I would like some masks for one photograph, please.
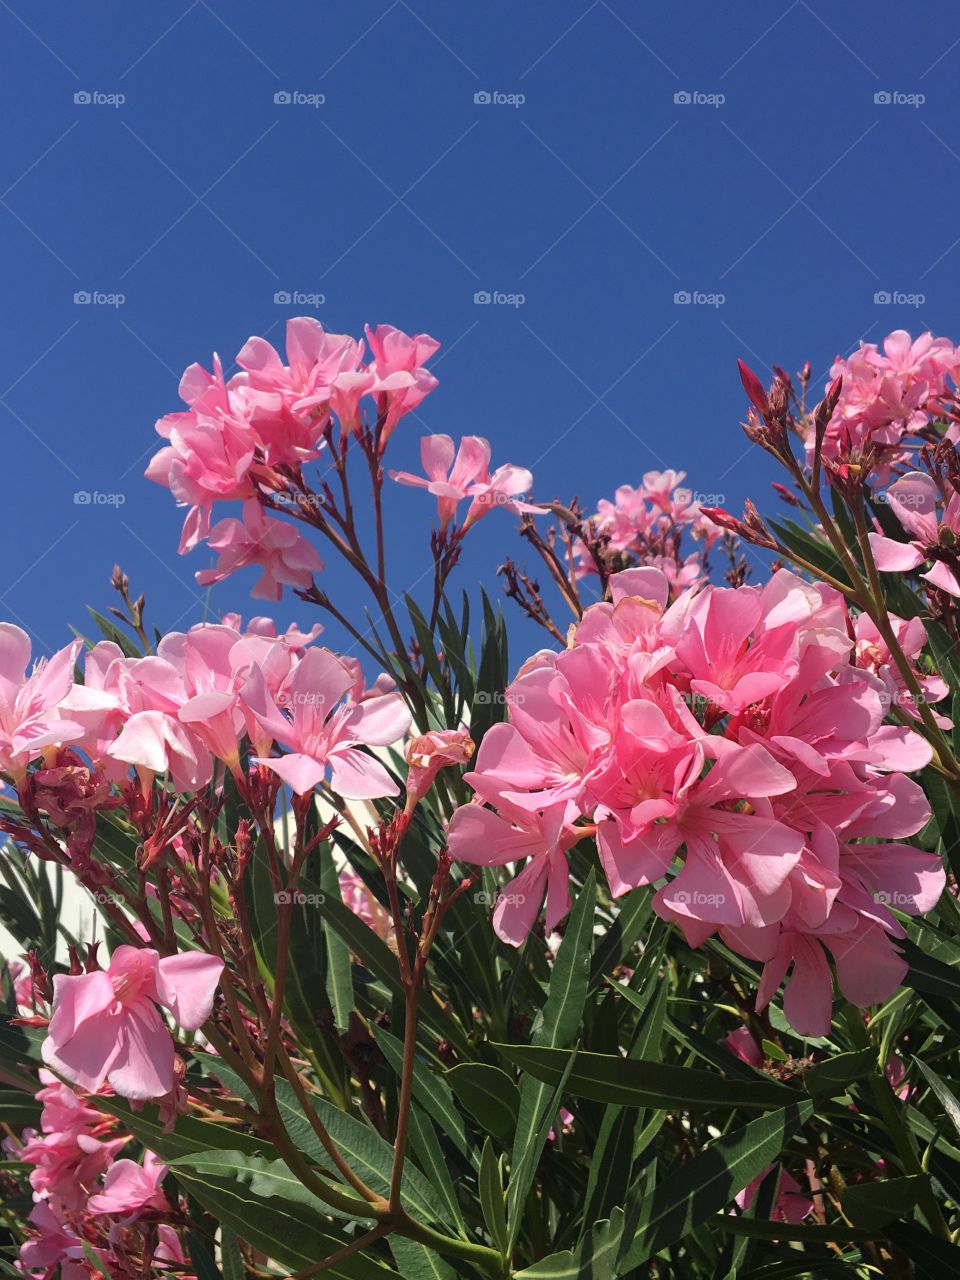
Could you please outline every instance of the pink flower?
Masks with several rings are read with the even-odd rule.
[[[9,623],[0,623],[0,767],[20,779],[30,762],[50,747],[75,740],[82,736],[83,730],[80,724],[59,714],[58,707],[72,687],[75,663],[81,647],[81,641],[75,641],[61,649],[48,660],[39,660],[30,675],[25,675],[31,652],[31,641],[24,631]]]
[[[323,409],[329,404],[333,390],[343,376],[355,374],[363,351],[363,345],[346,335],[326,333],[319,321],[311,317],[298,317],[288,320],[286,328],[286,347],[289,364],[284,365],[277,351],[263,338],[251,337],[238,354],[237,363],[247,374],[248,385],[260,391],[276,393],[288,409],[300,414]]]
[[[475,752],[475,745],[466,730],[456,730],[435,730],[414,738],[408,743],[405,754],[409,768],[407,780],[408,795],[419,798],[426,794],[441,768],[452,765],[466,765]]]
[[[220,582],[241,568],[253,565],[262,567],[263,573],[251,592],[252,597],[277,601],[281,599],[284,585],[306,589],[311,585],[314,572],[322,570],[323,563],[315,549],[296,528],[285,522],[266,515],[259,502],[250,499],[244,503],[242,519],[230,518],[221,521],[211,529],[206,541],[219,556],[217,568],[198,571],[195,576],[200,585],[205,586]]]
[[[398,788],[380,763],[359,746],[389,746],[405,735],[410,725],[410,715],[399,694],[389,693],[360,699],[346,696],[354,690],[355,676],[342,661],[326,649],[308,649],[280,690],[275,702],[258,668],[253,667],[242,693],[243,702],[265,731],[290,748],[290,753],[279,757],[258,757],[254,761],[276,772],[299,796],[310,791],[330,773],[333,790],[346,799],[368,799],[397,794]],[[276,701],[290,708],[290,717],[282,712]]]
[[[211,507],[216,500],[246,499],[254,495],[255,487],[250,472],[260,441],[248,420],[243,404],[225,382],[219,359],[215,355],[213,375],[195,364],[186,370],[180,384],[180,395],[189,407],[188,411],[171,414],[159,420],[156,427],[159,434],[171,442],[153,457],[145,473],[147,478],[169,487],[179,505],[189,507],[180,544],[181,553],[193,548],[209,532]]]
[[[154,1152],[146,1150],[141,1164],[128,1159],[117,1160],[110,1168],[104,1180],[102,1191],[92,1196],[87,1203],[87,1212],[94,1216],[107,1214],[120,1216],[129,1220],[148,1208],[162,1210],[168,1207],[167,1200],[161,1188],[161,1184],[169,1168]]]
[[[361,878],[351,868],[344,868],[339,874],[339,884],[344,903],[380,937],[385,940],[391,940],[393,928],[390,915]]]
[[[106,1080],[120,1096],[141,1100],[162,1097],[174,1087],[174,1042],[156,1006],[169,1010],[176,1024],[186,1030],[197,1030],[210,1015],[223,964],[219,958],[194,952],[161,958],[155,950],[120,946],[113,954],[108,969],[74,976],[60,974],[54,977],[54,1011],[42,1049],[45,1063],[88,1092],[95,1092]]]
[[[875,533],[868,534],[877,568],[883,572],[909,572],[930,559],[934,562],[932,568],[920,576],[934,586],[954,596],[960,596],[960,564],[956,551],[960,529],[960,494],[954,493],[949,497],[941,522],[937,518],[938,490],[933,478],[925,473],[913,471],[906,474],[887,490],[887,500],[906,531],[913,536],[910,542],[902,543]]]
[[[501,797],[497,813],[474,804],[462,806],[455,811],[448,828],[448,848],[452,858],[489,867],[527,859],[526,865],[499,894],[493,916],[494,928],[500,938],[516,946],[521,945],[532,928],[546,897],[546,929],[549,934],[570,909],[566,851],[582,837],[573,824],[576,813],[574,806],[561,802],[536,811],[521,809]]]
[[[438,513],[441,529],[445,529],[455,515],[457,504],[468,497],[472,500],[462,527],[466,529],[494,506],[501,505],[515,512],[542,513],[543,508],[521,501],[519,495],[528,492],[533,482],[529,471],[507,463],[490,475],[489,468],[491,452],[489,443],[483,438],[471,436],[463,437],[455,456],[453,439],[445,435],[431,435],[421,438],[421,458],[425,476],[421,477],[408,472],[390,471],[390,477],[400,483],[424,488],[438,498]]]
[[[801,1185],[784,1167],[769,1165],[740,1192],[735,1197],[736,1203],[742,1211],[749,1210],[763,1182],[773,1170],[777,1168],[775,1200],[770,1215],[770,1220],[793,1224],[799,1224],[813,1212],[815,1207],[813,1199],[804,1191]]]
[[[365,325],[366,335],[374,358],[372,368],[376,378],[371,390],[377,396],[380,407],[378,412],[384,416],[383,439],[387,439],[402,416],[417,408],[423,400],[438,384],[437,379],[423,367],[428,359],[439,349],[440,344],[428,335],[419,334],[412,337],[390,325],[382,324],[373,329]]]

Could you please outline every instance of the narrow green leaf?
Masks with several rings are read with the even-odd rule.
[[[186,1190],[221,1222],[259,1251],[292,1270],[302,1270],[337,1252],[349,1241],[347,1236],[333,1234],[338,1226],[323,1214],[323,1204],[309,1193],[280,1161],[251,1160],[239,1151],[183,1157],[171,1164],[173,1174]],[[398,1274],[385,1264],[360,1252],[336,1264],[324,1273],[339,1280],[382,1280]]]
[[[448,1213],[448,1220],[464,1231],[463,1219],[451,1173],[451,1169],[442,1149],[434,1126],[427,1114],[414,1102],[411,1106],[409,1116],[409,1134],[411,1146],[423,1172],[442,1201]]]
[[[534,1024],[533,1041],[535,1046],[547,1046],[546,1052],[556,1051],[569,1044],[577,1037],[581,1028],[589,978],[596,899],[595,876],[592,869],[575,903],[554,963],[547,1000]],[[516,1239],[521,1214],[542,1147],[532,1156],[532,1144],[537,1133],[542,1131],[544,1143],[549,1129],[543,1123],[550,1085],[556,1086],[563,1071],[562,1067],[556,1078],[547,1082],[533,1073],[522,1079],[520,1103],[511,1163],[512,1170],[508,1195],[508,1213],[512,1240]],[[520,1170],[524,1170],[524,1178],[518,1177]]]
[[[350,1015],[354,1007],[354,999],[349,947],[344,939],[324,921],[323,931],[327,957],[326,988],[336,1027],[339,1032],[344,1033],[348,1030]],[[333,859],[332,847],[329,842],[325,842],[320,853],[320,885],[327,901],[342,901],[339,877]]]
[[[429,1065],[418,1055],[415,1059],[413,1079],[413,1096],[446,1134],[462,1154],[467,1155],[471,1152],[463,1117],[457,1108],[451,1088],[443,1077],[430,1069]],[[401,1073],[403,1057],[403,1044],[399,1039],[382,1028],[374,1026],[372,1029],[378,1045],[399,1079]]]
[[[950,1120],[956,1132],[960,1135],[960,1103],[952,1092],[938,1075],[922,1061],[915,1056],[914,1061],[943,1107],[945,1113]]]
[[[724,1078],[718,1074],[695,1069],[573,1050],[502,1044],[494,1044],[495,1048],[507,1059],[526,1072],[547,1084],[556,1084],[570,1062],[574,1060],[568,1080],[568,1091],[583,1098],[632,1106],[671,1109],[721,1106],[728,1108],[768,1109],[780,1107],[798,1098],[796,1091],[772,1082],[749,1082]]]
[[[813,1101],[802,1102],[752,1120],[745,1126],[718,1139],[706,1149],[648,1190],[641,1201],[636,1232],[618,1267],[618,1274],[624,1274],[683,1237],[730,1204],[738,1192],[779,1156],[788,1140],[814,1113]]]
[[[879,1179],[868,1182],[850,1184],[841,1192],[840,1203],[843,1214],[853,1225],[874,1231],[880,1230],[888,1224],[908,1215],[915,1206],[921,1187],[921,1175],[910,1175],[904,1177]]]
[[[875,1063],[877,1053],[871,1048],[842,1053],[817,1063],[803,1074],[803,1085],[807,1092],[813,1097],[832,1097],[843,1093],[848,1085],[868,1074]]]
[[[624,1225],[624,1212],[618,1208],[611,1215],[609,1219],[596,1222],[587,1230],[581,1243],[575,1251],[568,1250],[553,1254],[516,1273],[516,1280],[608,1280],[616,1274],[616,1263],[622,1240]]]
[[[368,1125],[343,1112],[322,1098],[314,1098],[313,1103],[325,1128],[356,1174],[373,1190],[384,1196],[389,1195],[393,1162],[393,1147]],[[408,1162],[404,1169],[401,1192],[401,1199],[405,1208],[420,1221],[454,1225],[448,1222],[448,1211],[442,1199],[419,1171]]]
[[[499,1163],[491,1141],[488,1137],[484,1143],[479,1172],[479,1188],[481,1207],[487,1228],[497,1247],[505,1256],[508,1248],[508,1235],[502,1181]]]
[[[221,1225],[221,1241],[220,1245],[221,1261],[221,1268],[224,1280],[247,1280],[247,1274],[243,1259],[238,1236],[231,1228],[225,1225]]]

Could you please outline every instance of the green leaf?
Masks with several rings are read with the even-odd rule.
[[[210,1153],[180,1158],[170,1164],[173,1174],[186,1190],[221,1222],[254,1247],[291,1270],[303,1270],[343,1248],[349,1237],[331,1234],[337,1226],[323,1214],[323,1206],[280,1161],[252,1160],[243,1153],[224,1151],[213,1157]],[[352,1255],[323,1273],[339,1280],[381,1280],[398,1274],[390,1267],[361,1253]]]
[[[41,1111],[41,1104],[35,1101],[24,1092],[18,1089],[1,1089],[0,1094],[0,1124],[6,1124],[13,1128],[18,1128],[25,1125],[34,1125],[38,1123]]]
[[[259,1155],[267,1145],[263,1140],[239,1132],[231,1126],[200,1121],[188,1116],[178,1116],[175,1130],[168,1131],[155,1106],[151,1105],[135,1110],[120,1098],[97,1096],[93,1100],[99,1109],[119,1118],[125,1127],[145,1146],[154,1151],[164,1160],[170,1162],[180,1157],[212,1151],[238,1151],[250,1155]]]
[[[471,707],[470,722],[471,736],[479,747],[486,732],[493,724],[505,719],[506,709],[504,694],[508,678],[507,634],[501,610],[494,610],[485,591],[481,588],[484,621],[476,683]]]
[[[320,1164],[328,1163],[329,1157],[303,1110],[290,1084],[281,1077],[274,1082],[276,1102],[287,1133],[299,1149]],[[246,1085],[235,1071],[221,1058],[213,1055],[195,1051],[193,1056],[206,1072],[232,1091],[236,1096],[256,1109],[255,1100]]]
[[[843,1053],[817,1063],[803,1074],[803,1084],[807,1092],[813,1097],[833,1097],[845,1092],[847,1086],[870,1072],[876,1060],[876,1052],[871,1047],[866,1049]]]
[[[188,1252],[197,1280],[224,1280],[210,1251],[205,1243],[195,1232],[189,1231],[187,1235]]]
[[[711,1220],[710,1225],[724,1233],[764,1240],[791,1241],[807,1244],[851,1243],[876,1239],[876,1232],[848,1226],[844,1221],[824,1226],[804,1223],[799,1224],[762,1220],[731,1214],[720,1214]]]
[[[479,1174],[479,1189],[481,1206],[485,1223],[495,1244],[502,1254],[506,1255],[508,1247],[508,1234],[500,1165],[490,1139],[484,1141]]]
[[[608,1219],[596,1222],[587,1230],[581,1243],[575,1251],[568,1250],[552,1254],[516,1274],[516,1280],[607,1280],[616,1274],[616,1264],[624,1230],[624,1213],[618,1207]]]
[[[914,1061],[943,1107],[945,1113],[950,1120],[956,1132],[960,1135],[960,1103],[952,1092],[937,1074],[915,1055]]]
[[[841,1194],[840,1203],[843,1214],[853,1225],[874,1231],[880,1230],[888,1224],[909,1214],[916,1205],[922,1182],[922,1175],[910,1175],[904,1177],[880,1179],[873,1181],[847,1185]]]
[[[9,1016],[0,1014],[0,1082],[33,1095],[38,1088],[37,1070],[43,1065],[40,1053],[41,1037],[35,1030],[14,1024]]]
[[[447,1135],[461,1153],[468,1156],[470,1148],[463,1118],[455,1103],[453,1092],[444,1078],[429,1068],[419,1055],[415,1058],[412,1091],[414,1097]],[[382,1028],[375,1026],[372,1029],[378,1045],[399,1079],[401,1074],[403,1057],[403,1044],[399,1039]]]
[[[913,1264],[916,1280],[944,1280],[951,1275],[960,1275],[960,1249],[954,1244],[936,1237],[917,1222],[897,1222],[889,1225],[884,1233],[890,1240],[907,1254]]]
[[[324,1099],[318,1097],[311,1099],[322,1122],[341,1153],[358,1176],[372,1189],[385,1197],[389,1195],[393,1163],[393,1147],[368,1125],[343,1112]],[[419,1171],[408,1162],[404,1168],[401,1191],[402,1204],[417,1220],[451,1225],[448,1211],[442,1199]]]
[[[220,1245],[221,1259],[221,1267],[224,1280],[247,1280],[247,1274],[243,1259],[238,1236],[231,1228],[225,1225],[221,1225],[221,1241]]]
[[[624,1105],[668,1110],[719,1106],[728,1108],[765,1109],[781,1107],[797,1098],[797,1092],[773,1082],[750,1082],[725,1078],[713,1072],[580,1051],[502,1044],[494,1044],[494,1048],[521,1069],[547,1084],[555,1085],[572,1059],[573,1066],[568,1079],[568,1091],[579,1097]]]
[[[802,1102],[754,1119],[743,1127],[718,1139],[702,1152],[648,1190],[640,1203],[636,1234],[618,1266],[618,1274],[624,1274],[683,1237],[726,1207],[745,1186],[779,1156],[788,1140],[814,1113],[813,1101]]]
[[[434,1251],[415,1241],[393,1234],[387,1239],[402,1280],[457,1280],[457,1275],[451,1266]]]
[[[591,870],[575,903],[554,963],[547,1000],[534,1023],[533,1036],[534,1045],[548,1047],[543,1050],[550,1053],[570,1044],[578,1035],[581,1028],[590,972],[596,899],[595,873]],[[533,1150],[534,1137],[542,1132],[544,1143],[550,1127],[543,1123],[551,1083],[555,1090],[563,1068],[556,1078],[545,1083],[541,1077],[532,1073],[522,1079],[520,1103],[511,1163],[512,1172],[508,1191],[508,1211],[512,1241],[516,1239],[521,1214],[542,1149]]]
[[[499,1067],[482,1063],[461,1063],[446,1072],[446,1079],[461,1104],[479,1123],[484,1132],[503,1138],[516,1132],[520,1102],[520,1093],[512,1078]]]
[[[464,1225],[449,1164],[441,1147],[434,1124],[414,1101],[411,1105],[409,1116],[409,1134],[411,1146],[422,1170],[434,1189],[441,1198],[448,1213],[447,1219],[463,1231]]]
[[[349,947],[342,937],[324,921],[323,929],[327,959],[326,988],[334,1018],[334,1024],[339,1032],[344,1033],[348,1030],[350,1015],[354,1007],[354,999]],[[327,901],[343,901],[337,870],[333,860],[332,847],[329,842],[324,842],[321,852],[321,865],[320,884]]]

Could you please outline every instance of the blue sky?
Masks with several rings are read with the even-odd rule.
[[[6,441],[5,561],[0,580],[0,613],[32,631],[37,653],[60,647],[89,604],[110,604],[109,569],[119,559],[163,628],[201,619],[207,602],[192,577],[210,558],[175,554],[181,515],[166,492],[142,479],[157,416],[175,408],[181,369],[217,349],[228,362],[252,332],[280,341],[287,316],[307,311],[336,332],[383,320],[440,339],[439,389],[395,437],[393,466],[414,468],[423,431],[488,435],[496,458],[532,467],[536,496],[596,500],[653,467],[686,468],[690,485],[738,510],[747,493],[769,508],[770,465],[745,445],[736,358],[795,369],[809,357],[819,384],[835,353],[899,327],[960,335],[955,306],[960,273],[956,64],[960,14],[951,3],[840,5],[824,1],[640,4],[617,0],[502,0],[469,6],[429,0],[353,0],[353,4],[178,0],[156,5],[0,0],[5,141],[0,187],[3,335],[0,402]],[[395,486],[387,503],[394,585],[408,587],[426,571],[431,500]],[[511,518],[497,511],[477,530],[459,581],[489,580],[514,540]],[[249,612],[250,573],[215,587],[208,610]],[[348,608],[357,608],[351,580],[331,568],[328,588]],[[122,495],[122,505],[75,504],[77,490]],[[277,616],[313,622],[306,605],[285,600]],[[523,295],[521,303],[476,304],[476,293]],[[295,292],[315,297],[301,308],[274,299]]]

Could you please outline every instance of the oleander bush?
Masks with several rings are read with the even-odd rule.
[[[200,585],[255,567],[254,598],[300,597],[309,629],[238,616],[162,634],[117,567],[115,608],[91,614],[98,633],[33,664],[27,633],[0,622],[0,917],[20,948],[3,963],[0,1093],[3,1272],[45,1280],[282,1277],[563,1280],[949,1276],[960,1273],[960,916],[955,893],[960,816],[960,459],[960,351],[945,339],[896,333],[837,362],[821,399],[806,368],[765,385],[743,365],[747,436],[781,465],[780,516],[731,515],[672,471],[650,472],[589,512],[568,494],[548,501],[521,465],[495,465],[486,439],[423,438],[421,475],[387,469],[390,440],[438,383],[427,367],[439,344],[380,324],[361,341],[294,319],[282,355],[260,337],[243,346],[235,377],[191,365],[146,474],[186,509],[180,552],[212,551]],[[433,574],[409,594],[382,515],[388,480],[429,494],[406,496],[432,550]],[[521,535],[485,588],[465,592],[456,572],[466,537],[488,515]],[[543,628],[542,650],[507,653],[511,614]],[[349,595],[327,594],[321,552],[353,570]],[[67,884],[85,895],[81,924],[63,908]],[[320,619],[333,624],[345,652],[326,648]]]

